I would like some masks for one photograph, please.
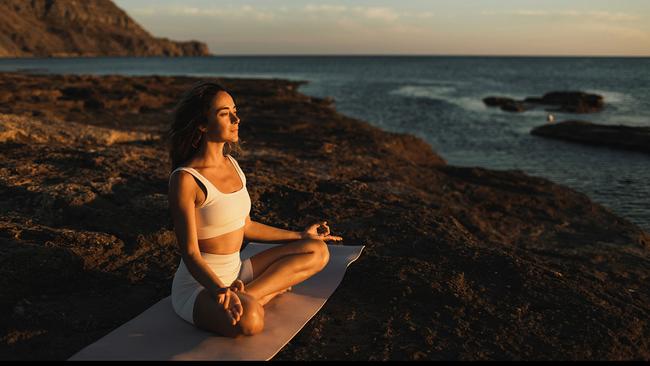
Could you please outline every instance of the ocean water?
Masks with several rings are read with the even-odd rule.
[[[539,110],[514,114],[484,106],[482,98],[492,95],[519,98],[542,95],[554,90],[578,90],[602,94],[607,107],[600,113],[583,115],[556,113],[556,120],[580,119],[602,124],[619,124],[633,126],[650,126],[650,58],[461,57],[421,56],[224,56],[205,58],[142,58],[0,59],[0,71],[22,70],[43,73],[218,76],[252,78],[278,78],[310,81],[299,90],[311,96],[334,97],[337,111],[369,122],[385,130],[409,133],[421,137],[452,165],[477,166],[498,170],[518,169],[528,174],[546,178],[579,191],[650,232],[650,156],[640,153],[593,147],[541,138],[530,134],[531,129],[546,122],[547,111]]]

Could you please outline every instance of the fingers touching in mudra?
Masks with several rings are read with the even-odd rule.
[[[327,221],[323,221],[311,225],[302,232],[302,238],[317,239],[325,241],[328,240],[339,241],[343,241],[343,237],[330,235],[330,229],[328,225],[327,226]]]
[[[239,298],[237,294],[237,291],[233,290],[229,287],[224,291],[219,293],[216,299],[218,303],[222,305],[231,321],[232,325],[235,325],[240,320],[243,313],[243,307]],[[241,287],[243,291],[243,282]]]

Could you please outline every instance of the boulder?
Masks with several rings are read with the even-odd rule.
[[[557,106],[559,111],[574,113],[591,113],[601,111],[604,107],[604,99],[602,96],[595,94],[590,94],[578,91],[567,91],[565,92],[554,92],[546,93],[541,99],[533,98],[527,98],[527,101],[547,105]]]
[[[521,101],[505,97],[496,97],[492,96],[484,98],[483,101],[486,105],[492,107],[499,106],[502,110],[514,112],[522,112],[528,110],[533,109],[538,105],[553,106],[548,111],[575,113],[590,113],[601,112],[605,105],[603,96],[577,91],[555,91],[544,94],[542,97],[528,97]]]
[[[592,145],[650,153],[650,127],[634,127],[619,125],[600,125],[585,121],[564,121],[554,124],[548,124],[537,127],[532,130],[531,134],[539,136]]]
[[[524,102],[514,100],[514,99],[502,97],[488,97],[483,99],[484,103],[488,106],[493,107],[500,107],[502,110],[510,112],[523,112],[529,109]]]

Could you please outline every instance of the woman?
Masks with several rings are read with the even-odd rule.
[[[169,203],[175,231],[182,258],[172,284],[172,305],[177,314],[197,327],[230,337],[258,334],[264,327],[264,305],[273,298],[322,270],[329,260],[329,254],[325,240],[341,241],[341,237],[331,236],[325,221],[310,226],[302,232],[294,232],[268,226],[251,220],[249,215],[251,204],[246,185],[246,179],[237,162],[229,153],[237,147],[239,120],[233,98],[222,86],[212,82],[201,82],[192,87],[182,98],[176,108],[173,123],[169,132],[170,154],[173,166],[169,184]],[[240,258],[240,250],[244,239],[252,241],[288,242],[260,253],[243,262]],[[320,227],[324,233],[317,233]]]

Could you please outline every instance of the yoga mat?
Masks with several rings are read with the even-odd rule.
[[[181,319],[173,310],[170,297],[163,299],[133,319],[114,330],[104,337],[73,355],[69,360],[73,361],[80,360],[269,360],[279,352],[322,307],[340,283],[348,266],[360,256],[364,246],[328,245],[331,259],[323,270],[305,281],[292,287],[292,291],[279,295],[265,306],[265,328],[262,332],[253,336],[241,336],[235,339],[216,335],[199,329]],[[255,254],[280,244],[265,244],[250,242],[242,253],[242,259],[248,258]]]

